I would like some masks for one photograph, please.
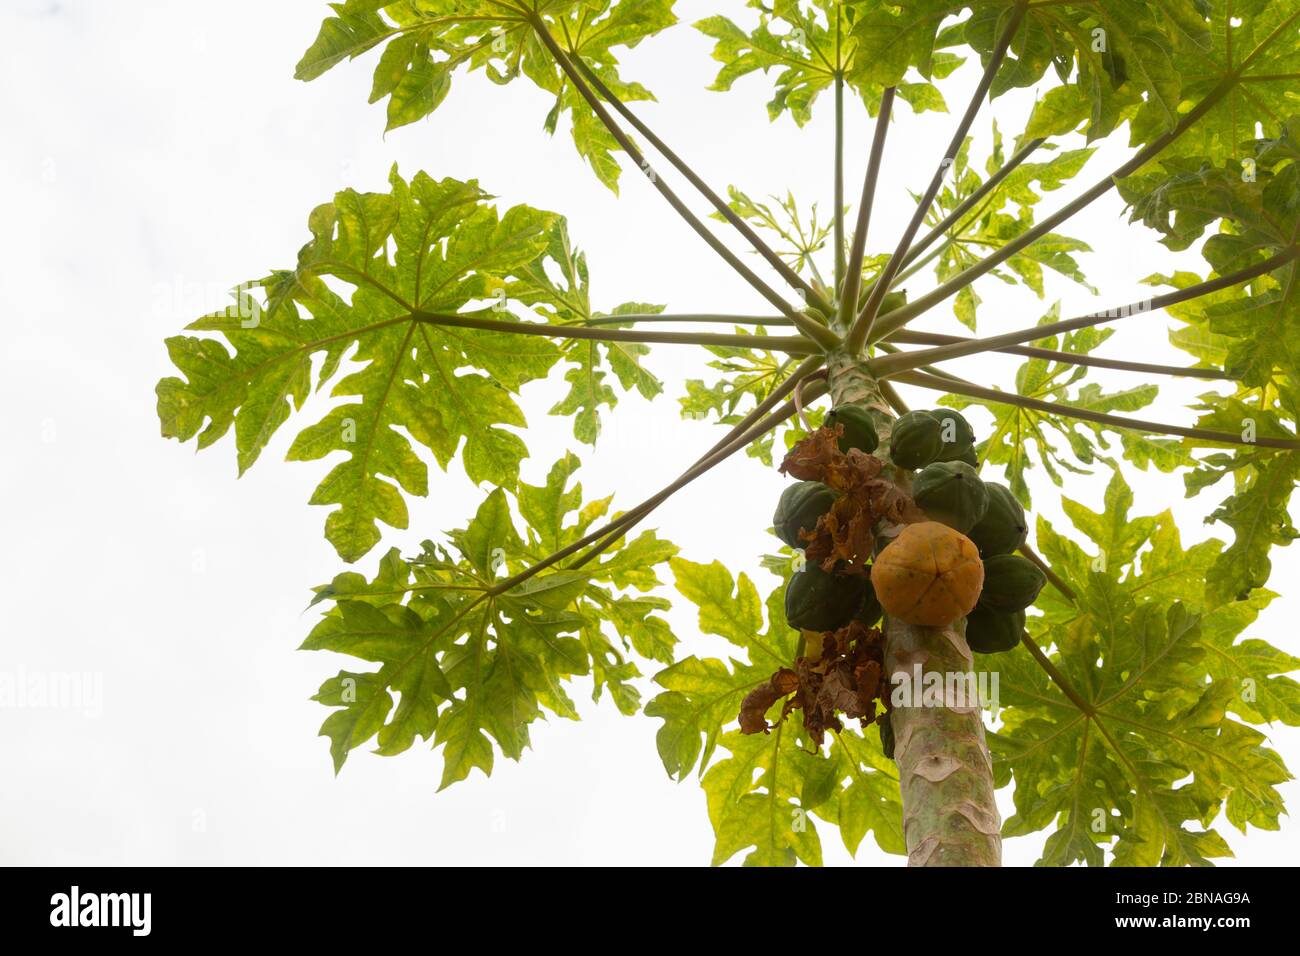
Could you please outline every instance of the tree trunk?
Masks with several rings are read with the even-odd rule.
[[[903,808],[903,825],[910,866],[999,866],[1001,862],[1000,818],[994,797],[991,757],[986,743],[981,710],[976,700],[957,701],[950,695],[955,687],[973,688],[973,656],[964,639],[964,620],[944,629],[911,625],[885,616],[885,669],[892,689],[901,677],[912,683],[915,693],[907,706],[894,706],[891,715]],[[834,405],[857,404],[871,411],[882,443],[876,454],[888,461],[893,412],[861,362],[845,354],[833,354],[828,362],[829,382]],[[939,674],[945,689],[939,702],[921,696],[915,675]],[[895,480],[907,482],[907,475],[898,475]]]

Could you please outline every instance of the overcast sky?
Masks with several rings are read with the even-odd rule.
[[[336,780],[318,726],[328,711],[308,699],[342,661],[294,650],[314,623],[309,591],[343,568],[320,534],[326,511],[305,504],[325,467],[280,461],[297,428],[284,427],[253,470],[237,483],[231,437],[203,453],[160,439],[152,387],[171,370],[161,341],[200,314],[224,305],[234,283],[294,263],[310,210],[341,188],[385,189],[389,167],[478,180],[506,206],[520,202],[564,213],[589,260],[597,308],[629,300],[661,302],[676,311],[761,312],[764,304],[719,264],[635,174],[616,199],[585,170],[564,128],[553,140],[541,128],[548,98],[522,81],[501,89],[478,75],[460,79],[434,118],[383,137],[383,108],[366,106],[373,56],[304,86],[291,73],[328,9],[318,0],[227,0],[216,17],[209,4],[8,0],[0,14],[7,50],[0,62],[0,177],[6,197],[0,264],[6,343],[0,358],[0,493],[4,497],[0,667],[9,672],[87,674],[103,696],[98,709],[0,709],[0,862],[56,864],[296,863],[320,864],[523,863],[707,863],[713,844],[701,789],[668,780],[653,746],[658,721],[591,704],[586,681],[574,689],[585,719],[534,724],[532,752],[435,795],[442,760],[420,743],[398,759],[356,750]],[[662,101],[642,113],[711,182],[829,204],[829,102],[807,129],[766,119],[767,80],[752,77],[730,95],[705,92],[714,72],[707,39],[682,26],[627,55],[625,75],[651,85]],[[577,448],[589,498],[616,492],[619,508],[640,501],[718,437],[711,425],[679,422],[675,400],[702,365],[690,351],[665,347],[649,363],[668,385],[666,402],[625,397],[597,449]],[[771,586],[756,560],[774,545],[765,529],[783,480],[754,462],[734,460],[690,487],[651,521],[693,561],[719,560]],[[1142,297],[1141,277],[1199,259],[1174,256],[1120,223],[1121,203],[1111,196],[1070,225],[1097,250],[1083,263],[1101,298],[1052,280],[1047,303],[993,281],[981,283],[988,332],[1034,322],[1058,296],[1067,315]],[[900,112],[875,221],[891,246],[951,131],[953,118]],[[384,544],[406,546],[464,522],[483,495],[456,469],[432,473],[433,495],[413,502],[410,533],[389,532]],[[561,390],[554,381],[526,389],[530,421],[525,479],[536,483],[571,443],[568,423],[544,415]],[[1217,497],[1185,502],[1178,478],[1137,476],[1138,514],[1174,507],[1188,540],[1199,540]],[[1300,846],[1296,825],[1284,817],[1281,835],[1219,827],[1243,864],[1293,861]],[[1163,316],[1128,324],[1106,355],[1170,355]],[[1295,598],[1277,603],[1251,633],[1295,653]],[[687,653],[716,654],[726,649],[698,633],[693,606],[681,601],[670,617]],[[857,105],[848,125],[851,182],[858,180],[871,128]],[[1010,136],[1022,127],[1033,96],[999,99],[996,113]],[[965,374],[985,382],[1004,382],[1015,364],[978,359]],[[1281,726],[1268,733],[1290,766],[1300,765],[1300,735]],[[1072,496],[1097,509],[1106,475],[1072,481]],[[1031,863],[1042,838],[1007,841],[1007,863]],[[683,22],[743,3],[679,1]],[[1160,414],[1182,422],[1191,387],[1171,390]],[[832,827],[821,827],[828,863],[851,863]],[[1297,555],[1277,555],[1274,584],[1296,580]],[[1110,146],[1079,184],[1092,181],[1125,154]],[[865,840],[858,862],[899,866]],[[1067,525],[1040,482],[1042,513]],[[314,421],[329,402],[322,396],[296,424]],[[1128,387],[1133,375],[1097,379]],[[371,573],[382,547],[359,566]]]

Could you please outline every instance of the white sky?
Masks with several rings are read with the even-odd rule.
[[[383,137],[383,108],[366,106],[373,56],[304,86],[291,73],[327,10],[318,0],[227,0],[219,17],[198,5],[128,0],[112,3],[9,0],[0,15],[7,53],[0,63],[0,177],[7,199],[0,249],[0,296],[7,317],[0,383],[0,493],[4,498],[0,667],[13,673],[87,672],[103,682],[103,711],[0,709],[0,863],[57,864],[296,863],[319,864],[687,864],[708,862],[713,841],[700,788],[666,778],[653,744],[658,721],[591,704],[585,681],[573,689],[585,719],[534,724],[532,752],[435,796],[442,761],[420,744],[395,760],[356,750],[336,781],[318,727],[328,711],[308,699],[345,659],[294,651],[314,622],[309,590],[343,568],[320,533],[326,511],[305,504],[326,466],[280,462],[293,434],[328,407],[323,397],[280,433],[254,469],[237,484],[231,437],[202,454],[160,439],[152,386],[171,371],[161,340],[219,305],[232,284],[294,262],[309,211],[340,188],[385,189],[389,167],[478,180],[506,206],[520,202],[563,212],[589,258],[597,307],[633,300],[666,302],[673,311],[765,312],[763,303],[709,254],[636,174],[625,174],[621,200],[604,190],[579,162],[565,128],[552,140],[540,129],[548,98],[524,82],[496,88],[480,75],[460,79],[433,119]],[[704,91],[714,73],[707,39],[683,26],[627,55],[625,76],[645,81],[661,98],[641,114],[712,183],[830,203],[828,101],[808,129],[766,121],[767,80],[753,77],[728,96]],[[589,498],[616,492],[618,507],[640,501],[716,440],[716,428],[678,420],[676,399],[702,366],[691,350],[666,346],[650,360],[670,396],[657,406],[625,397],[597,449],[578,448]],[[720,560],[770,586],[756,559],[774,543],[765,531],[782,478],[739,458],[690,487],[651,521],[693,561]],[[1046,303],[992,281],[981,282],[986,333],[1025,326],[1060,296],[1067,315],[1142,297],[1137,279],[1185,261],[1120,223],[1114,196],[1075,220],[1068,231],[1094,244],[1084,266],[1103,298],[1054,281]],[[891,138],[874,246],[892,246],[953,127],[949,116],[912,117],[905,107]],[[412,502],[412,531],[388,533],[384,544],[406,546],[465,521],[481,497],[460,471],[434,472],[431,498]],[[551,381],[525,391],[531,426],[525,479],[537,483],[570,442],[569,422],[544,415],[561,390]],[[1219,496],[1185,502],[1178,478],[1137,476],[1138,514],[1173,507],[1190,542]],[[1284,863],[1300,848],[1297,827],[1284,818],[1280,835],[1218,826],[1242,863]],[[1171,357],[1163,315],[1131,322],[1104,354]],[[1279,601],[1251,633],[1295,653],[1294,599]],[[670,616],[686,653],[725,654],[723,642],[698,635],[693,607],[683,600]],[[849,124],[850,194],[855,196],[871,126],[859,106]],[[999,99],[996,112],[1009,136],[1021,129],[1031,98]],[[973,360],[964,373],[983,382],[1005,382],[1015,362]],[[1300,766],[1300,734],[1279,725],[1269,735],[1291,767]],[[743,4],[679,0],[683,23]],[[1072,483],[1070,496],[1098,508],[1105,474]],[[1042,838],[1007,841],[1007,863],[1031,863]],[[832,827],[820,826],[828,864],[851,862]],[[1274,588],[1296,579],[1297,554],[1276,554]],[[1125,154],[1109,147],[1078,184],[1090,183]],[[1042,481],[1036,503],[1059,527],[1067,525]],[[866,838],[857,861],[897,866]],[[1184,422],[1189,413],[1163,397],[1159,415]],[[929,316],[923,327],[946,332],[953,323]],[[1130,386],[1135,376],[1097,376],[1097,381]],[[371,573],[383,547],[358,566]]]

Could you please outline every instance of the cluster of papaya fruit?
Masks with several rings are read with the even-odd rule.
[[[855,620],[868,627],[878,623],[883,613],[868,576],[835,574],[810,561],[795,574],[787,587],[785,601],[786,618],[792,627],[815,632],[833,632]],[[773,519],[775,534],[786,544],[800,552],[807,544],[821,519],[830,512],[840,493],[821,481],[804,480],[787,487],[780,497]],[[872,418],[866,410],[857,406],[844,406],[828,412],[822,427],[839,431],[838,448],[845,453],[854,448],[869,456],[878,448],[879,440]]]
[[[791,627],[818,632],[835,631],[855,620],[870,628],[885,614],[912,624],[945,628],[965,616],[967,644],[976,652],[992,653],[1015,648],[1025,627],[1025,609],[1032,605],[1047,580],[1038,566],[1016,552],[1024,545],[1028,531],[1025,513],[1009,487],[979,478],[974,431],[964,417],[950,409],[908,412],[891,424],[887,458],[896,469],[900,486],[909,487],[918,520],[874,529],[874,554],[868,575],[839,573],[810,562],[792,577],[786,592],[786,615]],[[783,492],[773,518],[775,534],[791,548],[802,549],[814,536],[840,494],[822,481],[800,481]],[[837,433],[839,451],[873,455],[881,445],[874,420],[868,410],[852,405],[832,409],[823,426]]]

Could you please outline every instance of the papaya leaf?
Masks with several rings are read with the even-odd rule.
[[[601,430],[600,407],[615,408],[619,395],[607,379],[610,372],[624,391],[636,390],[643,398],[653,399],[663,391],[662,382],[642,364],[650,347],[636,343],[572,339],[560,342],[565,361],[572,364],[564,377],[571,387],[567,395],[550,410],[553,415],[574,416],[574,436],[583,443],[595,445]],[[596,317],[661,313],[664,306],[628,302],[607,313],[594,312],[590,300],[588,271],[585,254],[572,245],[565,221],[559,222],[546,249],[519,272],[520,280],[507,282],[504,290],[509,297],[530,306],[550,324],[586,325]]]
[[[712,757],[723,727],[737,717],[743,696],[793,658],[796,637],[780,617],[764,634],[762,604],[752,580],[743,573],[736,581],[718,561],[705,566],[677,558],[670,562],[678,591],[700,608],[700,630],[719,636],[749,652],[750,663],[688,657],[657,673],[654,680],[667,691],[658,695],[646,706],[646,714],[666,721],[657,736],[659,754],[669,775],[681,780],[698,764],[703,772]]]
[[[729,756],[712,764],[702,780],[716,839],[712,863],[717,866],[744,849],[753,848],[744,860],[746,866],[792,866],[799,862],[818,867],[822,862],[820,838],[802,802],[809,775],[819,774],[819,765],[834,759],[810,754],[799,745],[792,727],[781,725],[769,736],[728,732],[719,741],[729,752]]]
[[[935,56],[942,46],[941,25],[953,11],[952,6],[927,0],[902,4],[871,2],[851,4],[854,13],[852,34],[857,42],[853,51],[855,71],[863,78],[884,87],[900,84],[913,70],[927,81],[934,76]]]
[[[675,639],[660,613],[668,607],[666,600],[638,595],[659,585],[654,568],[674,555],[677,548],[648,532],[620,542],[580,570],[555,566],[503,591],[499,582],[536,563],[539,551],[566,546],[582,537],[607,510],[609,499],[583,504],[582,487],[571,480],[580,462],[568,454],[553,466],[543,487],[520,483],[514,509],[502,488],[490,492],[466,528],[451,532],[445,545],[428,541],[420,555],[405,560],[394,550],[385,556],[373,581],[348,571],[317,591],[316,602],[330,605],[301,648],[331,651],[381,665],[376,672],[345,671],[325,682],[315,699],[334,709],[320,730],[330,741],[336,773],[352,750],[375,738],[379,755],[404,753],[418,737],[443,748],[442,788],[465,778],[476,768],[490,775],[497,751],[517,761],[529,745],[529,724],[547,714],[579,719],[565,685],[576,676],[593,676],[595,701],[608,694],[622,713],[636,713],[641,703],[634,682],[641,674],[628,649],[647,660],[671,661]]]
[[[1288,504],[1300,474],[1300,455],[1276,455],[1253,469],[1247,485],[1227,499],[1206,521],[1221,521],[1233,529],[1236,539],[1209,570],[1207,583],[1219,600],[1245,599],[1253,589],[1261,588],[1268,582],[1271,571],[1270,551],[1273,545],[1287,545],[1300,536],[1289,514]]]
[[[1197,358],[1199,366],[1225,368],[1240,384],[1232,398],[1214,392],[1202,396],[1197,426],[1240,434],[1248,441],[1253,436],[1292,437],[1300,408],[1293,385],[1300,371],[1295,341],[1300,324],[1300,306],[1296,305],[1294,270],[1289,272],[1281,289],[1271,275],[1258,282],[1188,302],[1170,312],[1187,325],[1170,332],[1170,342]],[[1232,475],[1235,489],[1206,520],[1223,522],[1234,530],[1237,539],[1208,572],[1210,583],[1220,599],[1241,598],[1266,584],[1272,567],[1268,555],[1273,545],[1287,545],[1297,535],[1287,508],[1300,472],[1300,456],[1244,448],[1217,452],[1194,459],[1184,477],[1189,498]],[[1189,282],[1189,273],[1153,277],[1151,281],[1182,288]]]
[[[959,409],[981,404],[993,415],[994,424],[989,436],[978,445],[981,460],[1004,467],[1009,486],[1027,508],[1031,503],[1027,473],[1039,464],[1059,488],[1064,482],[1061,472],[1084,473],[1099,460],[1109,462],[1110,447],[1104,435],[1107,427],[1018,406],[951,395],[941,403]],[[1157,385],[1147,384],[1116,392],[1104,392],[1097,384],[1084,382],[1087,369],[1061,361],[1030,357],[1020,366],[1015,378],[1015,394],[1106,412],[1131,412],[1151,404],[1158,392]],[[1035,345],[1072,354],[1088,354],[1113,334],[1094,327],[1038,340]],[[1165,463],[1159,443],[1145,446],[1146,461]],[[1055,309],[1040,320],[1040,325],[1059,318]]]
[[[767,735],[745,735],[734,729],[745,695],[796,658],[798,634],[784,622],[784,589],[790,573],[790,558],[764,563],[783,579],[764,602],[746,574],[735,578],[717,561],[705,566],[674,557],[671,563],[679,592],[698,606],[701,631],[726,639],[749,660],[686,657],[655,675],[655,682],[665,689],[645,706],[645,714],[665,721],[656,736],[660,755],[669,775],[680,780],[698,766],[716,839],[713,864],[720,864],[749,847],[745,865],[821,865],[821,845],[811,815],[838,826],[845,845],[853,854],[869,831],[884,852],[904,854],[898,782],[892,761],[884,757],[875,731],[864,734],[849,728],[831,737],[825,749],[812,747],[795,716]],[[774,720],[780,712],[779,702],[768,715]],[[730,755],[715,760],[720,746]]]
[[[1043,199],[1043,194],[1060,189],[1080,173],[1094,152],[1091,148],[1065,151],[1039,162],[1023,162],[945,231],[942,244],[915,268],[933,258],[933,272],[941,282],[953,277],[1034,226],[1033,207]],[[992,270],[991,274],[1005,281],[1024,285],[1042,299],[1044,268],[1060,273],[1093,292],[1074,255],[1091,250],[1086,243],[1051,233],[1008,260],[1005,267]],[[957,155],[949,175],[926,219],[932,228],[946,220],[986,183],[969,156],[973,139],[968,139]],[[969,328],[976,329],[978,297],[973,288],[966,287],[955,301],[956,316]],[[992,133],[993,143],[984,171],[990,177],[1006,164],[1002,133],[995,122]],[[1046,143],[1040,149],[1048,153],[1056,148]]]
[[[1204,865],[1231,852],[1211,824],[1222,815],[1236,828],[1276,829],[1282,802],[1276,786],[1290,776],[1253,723],[1274,719],[1295,724],[1298,685],[1287,674],[1300,662],[1260,641],[1239,638],[1272,596],[1258,590],[1249,601],[1223,601],[1205,586],[1206,573],[1221,556],[1223,544],[1213,539],[1184,549],[1171,513],[1133,518],[1131,492],[1117,471],[1108,487],[1103,509],[1095,512],[1067,498],[1062,504],[1077,529],[1092,543],[1086,549],[1039,517],[1038,549],[1078,597],[1073,603],[1050,589],[1037,602],[1042,614],[1028,619],[1029,634],[1044,648],[1069,693],[1052,681],[1024,647],[998,657],[1002,726],[990,739],[998,785],[1014,784],[1015,815],[1005,822],[1005,836],[1050,830],[1041,865],[1102,864],[1107,850],[1116,865]]]
[[[1168,174],[1125,180],[1120,189],[1132,204],[1132,218],[1162,232],[1166,246],[1181,250],[1201,240],[1213,226],[1216,230],[1203,244],[1202,253],[1218,275],[1255,265],[1294,245],[1300,235],[1300,168],[1285,141],[1261,141],[1255,145],[1259,163],[1246,173],[1231,165],[1217,167],[1187,161],[1167,164]],[[1187,349],[1203,363],[1221,367],[1246,387],[1266,391],[1300,379],[1300,297],[1297,293],[1297,267],[1293,262],[1250,283],[1185,303],[1170,312],[1193,328],[1175,332],[1174,344]],[[1182,288],[1199,281],[1185,273],[1172,276],[1152,276],[1148,282]],[[1286,410],[1294,420],[1299,410],[1293,405]]]
[[[511,429],[527,423],[513,396],[528,382],[544,377],[563,359],[596,382],[606,361],[622,384],[649,397],[661,386],[640,364],[642,352],[635,344],[611,343],[603,360],[585,343],[527,335],[508,340],[498,332],[430,325],[413,319],[412,312],[480,314],[498,320],[513,318],[502,306],[511,298],[534,306],[551,323],[571,322],[588,314],[585,264],[571,249],[563,218],[521,205],[499,214],[477,183],[417,175],[408,183],[393,170],[390,193],[342,192],[311,215],[312,240],[299,253],[298,266],[247,285],[265,295],[265,306],[248,292],[238,306],[191,323],[191,331],[220,334],[231,348],[211,337],[179,336],[167,340],[168,353],[185,378],[167,377],[156,386],[163,435],[209,447],[233,427],[240,473],[250,467],[293,411],[300,411],[309,395],[337,377],[346,356],[364,366],[336,381],[330,395],[348,400],[301,430],[287,452],[290,460],[316,460],[344,452],[312,497],[313,504],[338,506],[327,521],[326,536],[346,561],[357,561],[380,541],[379,522],[404,529],[408,519],[404,496],[428,492],[427,468],[410,439],[425,447],[444,470],[458,456],[471,480],[513,490],[527,447]],[[555,413],[575,415],[575,432],[586,434],[596,409],[569,399]],[[556,286],[543,267],[556,258],[568,265],[571,288]],[[473,306],[490,299],[491,309]]]
[[[745,29],[726,17],[718,14],[695,23],[696,28],[714,40],[713,59],[723,64],[710,90],[729,91],[738,80],[754,72],[774,73],[775,94],[767,106],[769,118],[775,120],[787,112],[799,127],[811,121],[813,104],[841,75],[874,117],[884,85],[869,78],[857,53],[861,40],[853,31],[857,7],[835,0],[812,0],[807,5],[794,0],[778,0],[770,5],[764,0],[749,0],[748,6],[758,11],[758,24],[752,29]],[[947,110],[943,96],[934,86],[923,82],[901,82],[896,84],[900,97],[910,103],[916,112]],[[957,68],[962,59],[940,51],[933,56],[933,75],[945,76]]]
[[[700,379],[687,379],[686,395],[679,398],[682,418],[693,420],[713,420],[724,425],[734,425],[743,419],[750,405],[758,405],[786,380],[797,364],[785,355],[737,347],[710,346],[709,351],[717,357],[709,366],[722,374],[712,384]],[[746,454],[770,466],[773,462],[773,451],[780,441],[789,442],[792,434],[801,432],[797,422],[793,420],[784,426],[776,428],[746,447]],[[810,411],[810,418],[824,413]]]
[[[730,208],[756,228],[769,231],[780,238],[781,242],[773,248],[796,271],[811,270],[818,285],[825,289],[821,271],[817,268],[817,256],[831,241],[834,226],[820,221],[816,203],[811,204],[806,216],[801,214],[793,194],[788,192],[784,198],[774,196],[767,202],[756,200],[732,185],[728,190]],[[721,214],[714,213],[711,218],[723,221]]]
[[[1006,62],[992,81],[991,94],[994,98],[1009,90],[1034,86],[1051,70],[1064,85],[1050,91],[1048,105],[1034,115],[1028,136],[1065,133],[1087,122],[1089,139],[1103,138],[1145,106],[1145,100],[1157,101],[1152,111],[1172,125],[1171,105],[1179,104],[1180,79],[1162,42],[1168,18],[1158,5],[1140,0],[1133,3],[1101,5],[1086,3],[1030,4],[1007,53]],[[885,86],[899,82],[913,70],[925,78],[941,79],[939,50],[967,43],[986,63],[1016,3],[1012,0],[954,5],[943,0],[863,0],[853,3],[856,64],[867,79]],[[969,10],[969,16],[954,23],[951,18]],[[1137,70],[1129,67],[1130,60],[1143,59]]]
[[[1185,2],[1171,5],[1158,20],[1160,42],[1166,44],[1171,65],[1180,78],[1180,98],[1183,103],[1211,102],[1204,116],[1173,144],[1168,154],[1216,164],[1245,157],[1260,125],[1274,135],[1295,109],[1291,93],[1300,65],[1300,45],[1295,42],[1296,28],[1300,21],[1300,6],[1292,0],[1285,2],[1206,0],[1193,6]],[[1170,119],[1153,105],[1146,105],[1135,117],[1132,126],[1132,142],[1149,142],[1167,130]]]
[[[1244,599],[1251,590],[1266,585],[1271,571],[1269,552],[1274,545],[1287,545],[1298,536],[1287,507],[1300,475],[1300,457],[1292,453],[1281,454],[1267,449],[1250,450],[1248,445],[1204,456],[1196,461],[1196,469],[1183,474],[1188,496],[1197,495],[1231,475],[1234,490],[1206,520],[1208,524],[1219,520],[1233,529],[1237,538],[1208,572],[1209,585],[1219,600]],[[1226,431],[1238,430],[1247,441],[1253,436],[1294,437],[1294,433],[1277,413],[1259,407],[1258,403],[1211,393],[1203,396],[1198,424]]]
[[[1162,173],[1121,180],[1120,193],[1132,204],[1132,219],[1161,232],[1165,246],[1180,252],[1200,239],[1211,225],[1229,222],[1231,229],[1220,229],[1206,243],[1202,252],[1216,272],[1225,274],[1254,264],[1294,244],[1300,216],[1300,171],[1291,160],[1275,170],[1259,164],[1244,171],[1239,164],[1212,166],[1202,161],[1171,159],[1163,163]]]
[[[447,96],[456,72],[482,70],[494,83],[507,84],[522,75],[556,99],[544,126],[552,134],[562,113],[571,115],[574,144],[603,183],[616,192],[618,179],[617,144],[561,70],[535,31],[532,6],[507,0],[404,0],[384,3],[377,0],[348,0],[331,5],[336,13],[324,21],[319,34],[298,65],[296,78],[312,81],[345,60],[354,59],[384,43],[374,74],[370,103],[388,98],[387,131],[416,122],[432,114]],[[584,60],[623,101],[653,99],[641,84],[623,81],[618,73],[614,47],[631,47],[674,24],[673,0],[565,0],[544,4],[536,13],[568,53]]]
[[[851,854],[855,854],[866,834],[871,833],[878,847],[885,853],[905,856],[906,852],[896,764],[882,752],[879,735],[875,730],[860,732],[845,727],[832,741],[830,757],[825,761],[831,768],[820,777],[830,776],[835,785],[824,788],[830,793],[826,800],[812,804],[815,815],[838,826],[843,843]],[[846,786],[838,785],[845,770],[851,782]]]

